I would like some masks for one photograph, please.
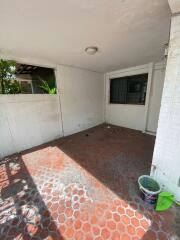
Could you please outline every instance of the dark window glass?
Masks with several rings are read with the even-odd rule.
[[[112,79],[110,81],[110,103],[129,104],[139,104],[144,105],[145,103],[147,86],[148,74],[139,74],[141,75],[136,75],[123,77]]]

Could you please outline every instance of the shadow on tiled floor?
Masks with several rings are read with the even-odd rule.
[[[63,239],[54,222],[52,217],[39,192],[32,178],[20,156],[16,156],[11,158],[7,158],[0,162],[0,181],[1,191],[0,214],[0,239],[36,239],[37,236],[40,239],[44,239],[49,236],[52,240],[55,239]]]
[[[86,240],[95,239],[99,240],[104,239],[110,239],[115,240],[122,239],[126,240],[130,239],[135,240],[139,239],[144,240],[169,239],[173,240],[178,239],[178,225],[179,217],[174,206],[170,211],[159,214],[155,212],[152,207],[144,203],[139,196],[137,185],[137,177],[143,174],[148,174],[150,169],[154,144],[154,137],[143,134],[137,131],[113,126],[101,125],[99,126],[77,134],[64,138],[25,152],[19,156],[14,156],[4,159],[1,163],[1,178],[0,229],[1,239],[88,239]]]

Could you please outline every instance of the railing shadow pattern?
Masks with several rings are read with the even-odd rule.
[[[0,186],[1,190],[0,203],[0,239],[6,240],[15,239],[21,239],[25,240],[32,239],[46,239],[50,236],[52,240],[63,239],[49,211],[38,190],[36,185],[33,180],[24,163],[20,156],[15,156],[10,158],[6,158],[0,162]]]

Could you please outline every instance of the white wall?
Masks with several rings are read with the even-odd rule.
[[[176,199],[180,202],[180,14],[172,17],[171,26],[170,41],[168,57],[165,79],[160,112],[157,134],[155,145],[151,174],[155,178],[163,185],[166,190],[172,192],[176,195]]]
[[[144,65],[137,67],[113,72],[106,74],[106,80],[104,84],[103,74],[77,68],[67,66],[42,64],[40,61],[38,65],[48,67],[48,66],[56,68],[56,78],[59,95],[54,96],[48,95],[16,95],[0,96],[0,157],[19,151],[33,147],[60,137],[69,135],[100,124],[105,121],[113,124],[127,127],[144,131],[147,125],[147,130],[154,132],[156,130],[159,111],[161,94],[164,76],[164,66],[161,64],[156,64],[152,73],[152,64]],[[109,104],[109,78],[114,77],[142,73],[149,72],[152,77],[152,84],[150,92],[150,83],[148,86],[148,94],[149,98],[147,102],[146,106],[135,105]],[[21,60],[22,63],[34,64],[32,60],[27,62]]]
[[[56,78],[59,95],[55,95],[37,94],[33,95],[29,94],[19,95],[0,95],[0,158],[7,155],[27,149],[58,138],[64,135],[64,136],[81,131],[99,124],[103,122],[103,74],[77,68],[59,65],[57,66],[50,65],[50,67],[56,67]],[[45,66],[40,61],[38,65]],[[33,65],[33,60],[28,63]],[[23,59],[21,62],[24,63]],[[46,68],[48,65],[45,64]]]
[[[75,133],[94,126],[99,124],[103,122],[103,74],[98,73],[77,68],[66,66],[58,66],[57,73],[59,81],[58,82],[58,86],[60,93],[62,110],[63,126],[65,136],[71,134]]]
[[[60,137],[62,136],[62,132],[61,121],[59,111],[60,111],[59,104],[58,96],[46,95],[47,94],[41,95],[22,94],[20,95],[1,95],[0,98],[0,157],[1,157],[30,148]]]
[[[154,65],[150,64],[138,66],[132,68],[124,69],[112,72],[106,74],[105,79],[105,96],[106,94],[105,101],[105,121],[109,123],[134,129],[144,131],[156,132],[159,113],[161,97],[162,93],[164,79],[165,65],[162,63],[158,63]],[[110,104],[109,99],[110,79],[118,77],[126,76],[131,75],[140,74],[143,73],[149,73],[148,82],[146,101],[145,105],[118,104]]]
[[[163,89],[165,74],[165,64],[163,63],[158,63],[154,65],[154,68],[152,78],[149,103],[147,118],[147,125],[146,130],[150,132],[154,132],[154,134],[157,130],[158,121],[159,117],[159,113],[161,104],[162,93]]]

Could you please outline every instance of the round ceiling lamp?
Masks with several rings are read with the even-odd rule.
[[[98,47],[94,46],[90,46],[85,49],[85,50],[87,54],[92,55],[96,54],[98,50]]]

